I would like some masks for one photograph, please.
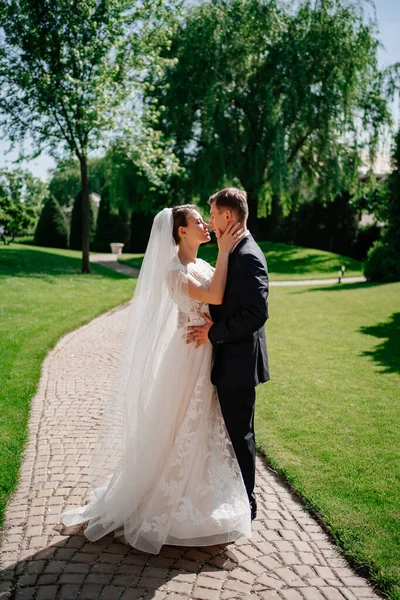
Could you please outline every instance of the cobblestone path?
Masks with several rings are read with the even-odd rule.
[[[253,538],[223,547],[191,548],[165,546],[158,557],[142,553],[108,535],[94,544],[85,539],[81,529],[72,535],[60,535],[59,516],[63,509],[87,502],[89,490],[87,480],[90,452],[93,447],[102,404],[121,345],[128,310],[125,304],[105,314],[62,338],[45,359],[38,391],[33,399],[29,426],[30,436],[24,457],[19,485],[7,509],[0,550],[0,598],[21,600],[86,599],[116,600],[155,599],[181,600],[186,599],[208,600],[231,599],[258,600],[364,600],[378,598],[368,583],[352,571],[321,528],[300,505],[277,475],[258,456],[256,490],[259,502],[258,518],[253,524]]]

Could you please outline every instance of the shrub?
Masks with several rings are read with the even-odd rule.
[[[93,250],[100,252],[111,252],[110,243],[115,242],[120,242],[124,243],[124,251],[129,250],[130,227],[129,212],[120,207],[117,213],[112,212],[109,191],[106,186],[102,191],[96,227],[96,231],[93,243]]]
[[[368,255],[367,262],[365,266],[364,272],[367,279],[373,281],[400,281],[400,129],[395,137],[392,155],[393,170],[388,179],[388,193],[384,200],[384,204],[381,209],[386,223],[384,234],[381,241],[374,244]]]
[[[367,261],[364,268],[364,274],[367,279],[371,281],[400,281],[400,258],[396,253],[393,247],[384,241],[380,240],[375,242],[369,251]]]
[[[362,261],[367,258],[368,252],[374,243],[380,239],[381,235],[381,227],[376,224],[370,224],[372,225],[360,226],[358,230],[356,240],[351,255],[352,257]]]
[[[131,222],[130,249],[131,252],[141,253],[145,251],[147,246],[154,218],[154,214],[147,214],[138,212],[132,213]]]
[[[64,249],[68,247],[68,227],[65,217],[57,200],[51,195],[44,205],[41,212],[39,220],[37,224],[34,236],[34,244],[39,246],[59,248],[63,248]]]

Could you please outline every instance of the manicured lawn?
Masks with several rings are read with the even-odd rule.
[[[266,242],[259,242],[264,252],[267,260],[270,278],[275,281],[295,279],[328,278],[336,277],[338,271],[342,266],[346,266],[345,276],[362,276],[362,263],[353,259],[325,251],[278,243]],[[215,266],[217,251],[217,244],[207,244],[200,247],[198,255]],[[144,254],[122,254],[119,260],[135,267],[140,268]]]
[[[5,504],[15,484],[20,462],[21,452],[26,439],[30,399],[34,395],[40,376],[41,365],[47,353],[62,335],[112,308],[130,299],[136,281],[93,264],[91,275],[81,275],[80,252],[58,250],[13,244],[9,246],[0,245],[0,471],[0,524],[2,520]]]
[[[271,366],[271,381],[257,388],[258,394],[256,417],[257,442],[272,466],[283,474],[303,496],[308,505],[319,512],[348,556],[369,568],[374,580],[394,598],[400,599],[400,283],[383,285],[351,284],[339,288],[335,286],[319,288],[272,288],[270,295],[270,319],[266,327]]]

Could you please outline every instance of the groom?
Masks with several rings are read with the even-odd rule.
[[[225,294],[221,305],[210,305],[211,319],[205,314],[206,322],[203,326],[189,326],[188,341],[196,341],[198,345],[211,341],[215,351],[211,380],[216,387],[223,415],[238,461],[249,498],[252,519],[256,518],[257,506],[254,490],[255,480],[255,448],[254,425],[255,386],[269,380],[269,374],[264,325],[268,317],[268,276],[266,260],[263,253],[246,227],[248,212],[247,196],[245,191],[234,188],[226,188],[211,196],[208,202],[210,206],[210,226],[222,235],[230,223],[241,223],[245,232],[245,237],[240,240],[232,250],[229,261]]]

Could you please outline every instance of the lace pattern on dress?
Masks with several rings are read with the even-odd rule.
[[[205,526],[210,523],[214,527],[222,527],[224,520],[246,513],[249,509],[247,499],[237,491],[242,487],[240,470],[229,438],[226,432],[215,389],[213,387],[211,411],[205,396],[211,393],[210,386],[206,377],[202,376],[197,381],[192,397],[173,450],[173,460],[160,479],[159,488],[165,496],[165,507],[174,506],[173,519],[182,523],[189,522],[197,526]],[[169,511],[156,515],[152,515],[152,519],[143,523],[143,531],[153,531],[160,541],[164,540],[171,525]],[[202,464],[207,464],[206,478],[199,481],[197,487],[191,487],[190,495],[184,495],[185,486],[193,466],[191,462],[194,456]],[[193,443],[200,427],[205,427],[209,433],[206,444],[193,453]],[[213,502],[207,502],[207,496],[213,498]],[[203,418],[207,419],[207,424],[202,423]]]
[[[169,275],[168,280],[168,286],[171,294],[178,307],[178,327],[183,327],[188,324],[193,325],[202,325],[205,321],[202,313],[210,314],[209,308],[208,304],[192,299],[182,291],[186,288],[186,284],[182,280],[187,273],[198,280],[203,286],[208,288],[211,282],[214,271],[214,268],[202,259],[197,259],[195,263],[191,263],[185,267],[177,258]]]

